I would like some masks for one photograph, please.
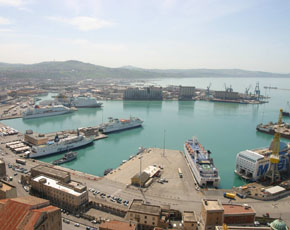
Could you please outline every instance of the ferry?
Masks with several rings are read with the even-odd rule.
[[[59,139],[57,134],[54,140],[53,141],[49,141],[46,145],[34,146],[32,148],[31,152],[29,156],[31,158],[35,158],[42,157],[53,154],[63,152],[77,148],[90,144],[94,141],[93,140],[92,138],[85,137],[84,135],[78,134],[78,135],[66,137],[67,138]]]
[[[68,108],[62,105],[45,106],[41,107],[38,105],[37,104],[34,108],[30,108],[26,110],[23,114],[23,119],[28,119],[44,117],[53,116],[70,113],[74,112],[76,110]]]
[[[263,178],[268,170],[270,164],[269,160],[272,152],[272,143],[270,147],[266,147],[258,148],[250,150],[245,150],[238,153],[236,157],[236,164],[235,173],[242,178],[251,182],[256,181]],[[287,166],[289,163],[290,144],[288,143],[280,142],[279,151],[279,158],[280,160],[278,164],[278,171],[282,172],[287,170]]]
[[[193,138],[185,142],[184,147],[184,153],[187,160],[190,168],[195,178],[197,183],[202,187],[218,187],[220,182],[220,178],[218,173],[218,169],[214,166],[213,160],[210,156],[211,152],[210,151],[206,151],[197,139],[198,138],[194,137]]]
[[[78,108],[90,108],[101,107],[102,105],[102,103],[97,101],[96,98],[92,97],[78,96],[80,97],[72,97],[70,102],[71,106]]]
[[[100,124],[100,131],[106,134],[107,133],[115,132],[138,127],[142,126],[143,121],[141,119],[134,117],[130,117],[130,119],[115,119],[111,117],[109,117],[109,122]]]

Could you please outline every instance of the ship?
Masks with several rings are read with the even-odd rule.
[[[134,128],[142,126],[143,121],[141,119],[134,117],[130,117],[130,119],[115,119],[111,117],[109,117],[109,122],[100,124],[99,129],[102,132],[106,134],[106,133],[110,133],[120,131]]]
[[[104,172],[104,176],[105,176],[110,173],[113,169],[114,168],[108,168],[110,169],[106,169]]]
[[[64,114],[71,113],[76,110],[68,108],[62,105],[46,106],[40,107],[42,106],[37,105],[33,108],[30,108],[26,110],[23,114],[23,119],[28,119],[44,117],[53,116]]]
[[[185,142],[184,147],[184,151],[185,157],[187,160],[190,168],[199,186],[204,187],[218,187],[220,182],[220,178],[218,173],[218,169],[214,166],[213,160],[210,156],[211,152],[210,151],[206,151],[197,139],[198,138],[194,137],[193,138]]]
[[[290,112],[283,111],[282,114],[282,115],[286,117],[290,117]]]
[[[77,152],[70,151],[70,152],[65,153],[64,157],[61,158],[52,162],[54,165],[58,165],[72,161],[77,158]]]
[[[272,152],[272,143],[269,147],[263,147],[250,150],[245,150],[238,153],[236,157],[236,164],[235,173],[242,178],[248,181],[253,182],[258,180],[263,179],[268,169],[270,164],[269,159],[270,161],[270,156]],[[289,163],[290,143],[280,142],[279,147],[279,162],[277,167],[280,172],[287,171],[287,166]]]
[[[86,137],[78,133],[78,134],[73,136],[69,136],[65,138],[61,139],[56,135],[53,141],[48,141],[46,145],[33,146],[31,152],[29,156],[31,158],[35,158],[42,157],[58,153],[63,152],[77,148],[90,144],[94,141],[92,140],[94,139]]]
[[[102,103],[97,101],[96,98],[92,97],[78,96],[80,97],[72,97],[70,101],[70,106],[78,108],[90,108],[101,107],[102,105]]]

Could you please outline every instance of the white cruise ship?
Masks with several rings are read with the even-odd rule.
[[[199,186],[206,187],[218,187],[220,182],[220,178],[218,174],[218,171],[213,162],[213,158],[210,158],[210,153],[212,152],[205,150],[197,139],[197,138],[193,137],[192,140],[189,140],[185,142],[184,147],[184,153],[187,160],[190,168]]]
[[[70,105],[77,108],[90,108],[101,107],[102,105],[102,103],[97,101],[96,98],[92,97],[78,96],[80,97],[72,97],[71,100]]]
[[[114,119],[111,117],[109,117],[109,122],[100,124],[100,128],[98,129],[104,133],[108,133],[120,131],[128,129],[136,128],[137,127],[142,126],[143,121],[141,119],[133,117],[130,117],[130,119]]]
[[[256,181],[262,179],[268,170],[270,164],[269,162],[270,156],[272,152],[272,146],[266,147],[249,150],[245,150],[238,153],[236,157],[236,166],[235,173],[244,179],[251,181]],[[278,170],[281,172],[286,171],[289,163],[290,144],[288,143],[280,142],[279,151],[279,156],[280,160],[278,164]]]
[[[93,142],[93,138],[88,138],[83,135],[78,135],[72,136],[66,137],[68,138],[59,139],[57,135],[56,136],[54,140],[49,142],[45,145],[35,146],[33,146],[29,157],[32,158],[36,158],[45,156],[53,154],[71,150],[80,147],[87,145]]]
[[[23,114],[23,118],[26,119],[37,118],[41,117],[54,116],[69,113],[73,112],[75,110],[66,107],[62,105],[46,106],[41,107],[37,105],[33,108],[30,108],[26,110]]]

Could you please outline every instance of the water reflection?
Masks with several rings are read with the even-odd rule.
[[[125,111],[128,110],[132,111],[133,110],[141,110],[139,109],[146,110],[148,113],[151,109],[151,111],[161,111],[162,107],[162,105],[163,101],[123,101],[123,108]]]

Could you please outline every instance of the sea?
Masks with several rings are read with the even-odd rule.
[[[210,85],[212,90],[223,90],[227,87],[232,87],[234,91],[243,92],[250,87],[249,92],[253,93],[258,83],[262,95],[270,97],[267,104],[240,104],[200,101],[103,101],[103,108],[83,108],[73,113],[59,116],[25,120],[17,119],[0,121],[23,132],[29,129],[41,133],[53,132],[84,127],[94,126],[107,121],[108,117],[119,118],[140,117],[144,122],[143,127],[111,134],[105,139],[95,141],[93,145],[77,150],[78,156],[77,160],[64,164],[62,166],[102,177],[105,169],[118,167],[123,161],[136,154],[140,145],[147,148],[153,147],[178,150],[182,151],[184,142],[195,135],[204,147],[212,152],[212,157],[221,177],[220,188],[226,189],[246,183],[234,174],[236,157],[237,153],[243,150],[270,146],[273,136],[255,131],[259,123],[277,122],[280,108],[290,111],[288,101],[290,101],[290,79],[286,78],[178,78],[159,79],[147,81],[146,85],[168,86],[173,85],[194,86],[198,88],[205,88]],[[49,163],[63,155],[59,154],[39,159]],[[265,89],[264,86],[278,87],[278,89]],[[54,94],[42,97],[42,100],[48,99]],[[282,118],[286,122],[290,122],[290,118]]]

